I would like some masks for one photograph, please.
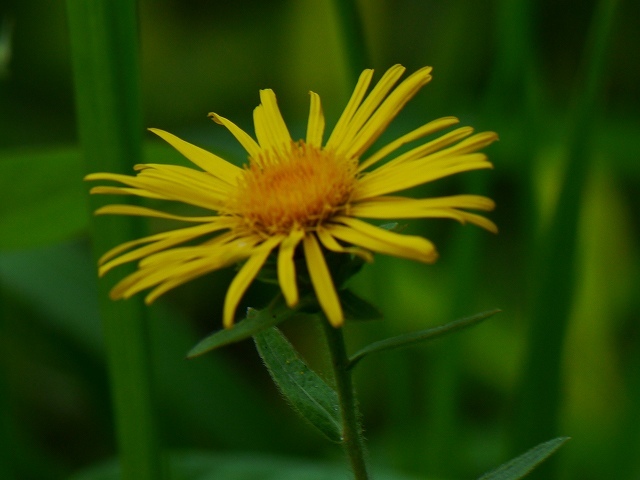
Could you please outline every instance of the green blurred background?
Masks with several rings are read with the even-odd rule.
[[[416,190],[416,194],[487,193],[499,204],[491,217],[501,229],[498,236],[444,221],[412,221],[407,231],[426,235],[438,244],[441,256],[435,267],[380,256],[353,281],[354,290],[383,309],[385,320],[345,327],[351,349],[391,335],[432,326],[498,306],[504,313],[454,338],[365,360],[355,377],[373,464],[420,478],[473,478],[543,440],[536,429],[542,411],[552,420],[547,430],[574,438],[555,457],[553,476],[564,479],[640,479],[640,407],[639,252],[640,123],[639,2],[619,2],[594,102],[579,113],[593,53],[588,33],[599,17],[598,2],[540,1],[451,1],[374,0],[358,2],[368,58],[359,62],[376,69],[376,76],[397,62],[412,70],[432,64],[434,79],[391,125],[382,142],[438,117],[454,115],[478,130],[497,130],[501,141],[487,149],[495,171],[467,174]],[[116,455],[94,263],[90,254],[88,189],[77,134],[68,28],[64,2],[4,0],[0,9],[0,471],[16,479],[59,479]],[[293,134],[304,135],[310,89],[321,95],[329,129],[346,103],[360,66],[346,52],[344,31],[334,1],[143,1],[139,4],[141,85],[145,126],[163,128],[239,163],[245,159],[230,134],[205,116],[213,110],[250,131],[259,88],[273,88]],[[174,290],[152,307],[151,340],[159,396],[161,443],[170,448],[235,454],[245,452],[341,462],[341,453],[290,411],[269,380],[251,342],[240,343],[191,362],[183,358],[198,339],[220,327],[221,302],[233,271],[221,271]],[[317,348],[318,329],[308,321],[283,326],[311,364],[322,368],[326,360]],[[147,134],[144,153],[147,161],[174,162],[182,160]],[[274,291],[254,284],[242,305],[261,307]]]

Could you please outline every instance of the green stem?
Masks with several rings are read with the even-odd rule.
[[[362,435],[359,413],[351,378],[350,363],[346,351],[342,329],[332,327],[326,319],[321,319],[330,353],[342,418],[343,428],[343,445],[350,462],[356,480],[365,480],[369,478],[365,461],[365,452],[364,439]]]

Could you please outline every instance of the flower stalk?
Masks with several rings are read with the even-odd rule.
[[[360,415],[353,387],[349,360],[346,350],[343,332],[341,328],[334,328],[326,319],[321,320],[325,332],[325,336],[330,354],[331,361],[343,424],[343,445],[349,460],[356,480],[365,480],[369,479],[365,458],[366,453],[360,420]]]

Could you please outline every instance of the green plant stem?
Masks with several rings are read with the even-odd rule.
[[[343,445],[350,462],[356,480],[365,480],[369,478],[365,461],[365,448],[362,434],[358,408],[352,383],[351,373],[349,368],[350,364],[347,354],[342,329],[332,327],[326,319],[322,319],[326,339],[328,344],[342,418],[343,426]]]
[[[142,162],[142,125],[139,92],[137,15],[137,2],[129,0],[67,0],[68,23],[70,36],[79,134],[87,172],[104,171],[118,173],[130,173],[133,164]],[[147,328],[147,311],[139,299],[113,303],[107,296],[115,277],[100,280],[98,290],[115,419],[122,480],[162,480],[168,478],[168,470],[160,449],[154,408],[153,379]],[[134,219],[123,217],[93,217],[92,228],[94,258],[100,255],[110,248],[140,235],[140,224]],[[105,201],[92,196],[90,205],[95,208]]]

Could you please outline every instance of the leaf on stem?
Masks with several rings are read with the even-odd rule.
[[[353,368],[361,359],[370,354],[388,350],[410,346],[416,343],[434,339],[472,326],[488,318],[501,311],[498,308],[490,311],[480,313],[476,315],[453,321],[449,323],[428,329],[401,335],[375,342],[363,348],[350,357],[349,362],[349,369]]]
[[[290,343],[276,327],[270,327],[254,335],[254,340],[259,353],[265,364],[274,382],[280,391],[293,408],[332,441],[340,443],[342,439],[342,425],[337,394],[325,381],[309,368]]]
[[[517,480],[522,478],[529,473],[538,465],[546,459],[571,438],[569,437],[559,437],[554,439],[540,444],[521,455],[513,459],[494,470],[482,476],[477,480]]]
[[[255,335],[260,331],[278,324],[294,315],[307,306],[305,299],[301,299],[295,309],[290,309],[284,302],[283,297],[279,296],[269,306],[261,310],[248,308],[245,319],[235,324],[232,328],[219,330],[202,340],[187,353],[187,358],[192,358],[227,345],[244,340]]]

